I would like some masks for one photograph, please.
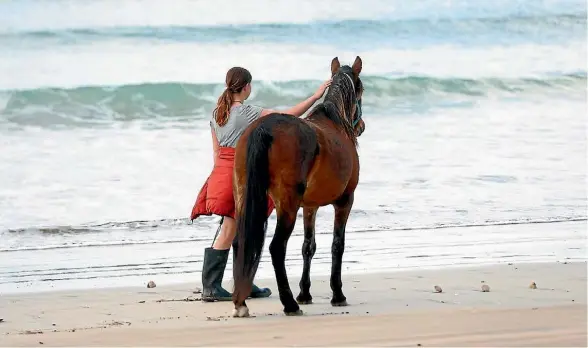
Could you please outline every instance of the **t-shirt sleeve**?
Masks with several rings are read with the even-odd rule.
[[[251,123],[258,119],[261,115],[263,108],[258,106],[252,105],[244,105],[242,111],[243,109],[243,114],[248,122],[249,123]]]

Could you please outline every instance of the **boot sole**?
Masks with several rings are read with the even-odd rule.
[[[232,301],[232,297],[228,298],[209,297],[204,298],[204,296],[201,301],[204,302],[223,302]]]
[[[255,293],[250,295],[249,298],[265,298],[270,297],[272,293],[271,290],[267,292]]]

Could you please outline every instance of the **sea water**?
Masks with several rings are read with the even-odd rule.
[[[188,219],[193,203],[212,166],[209,118],[224,85],[225,72],[232,66],[244,66],[254,75],[253,90],[248,103],[271,108],[287,108],[310,96],[330,74],[330,62],[336,55],[343,64],[351,64],[358,54],[363,61],[365,133],[359,138],[360,182],[347,228],[344,273],[511,262],[586,260],[586,82],[586,4],[584,0],[406,1],[401,0],[325,1],[320,2],[273,0],[231,1],[221,8],[205,1],[105,0],[68,1],[17,0],[0,2],[0,292],[145,284],[149,279],[160,283],[199,282],[203,251],[211,243],[220,219],[206,216],[192,222]],[[316,226],[318,248],[311,275],[330,274],[333,209],[329,206],[319,209]],[[301,274],[302,212],[288,246],[287,264],[290,277]],[[266,244],[258,276],[274,278]],[[268,239],[274,234],[275,213],[270,217]]]

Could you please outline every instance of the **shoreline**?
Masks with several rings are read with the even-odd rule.
[[[553,261],[549,260],[539,261],[534,260],[513,262],[505,261],[490,263],[471,263],[449,264],[429,265],[398,268],[393,268],[371,271],[367,270],[363,271],[356,270],[350,271],[342,271],[342,277],[348,277],[350,278],[368,276],[368,277],[391,276],[423,271],[424,272],[459,272],[459,270],[482,269],[506,266],[511,266],[515,267],[527,265],[556,264],[568,265],[566,264],[588,263],[588,261],[582,260],[566,260],[562,261]],[[145,280],[138,286],[136,282],[132,285],[108,285],[97,287],[82,287],[46,288],[28,291],[24,289],[0,292],[0,299],[4,296],[43,295],[70,293],[74,292],[79,293],[109,291],[120,292],[135,291],[140,292],[145,289],[150,290],[145,287],[150,280],[155,280],[157,287],[164,287],[168,289],[183,288],[189,288],[200,289],[200,272],[192,272],[194,281],[188,281],[157,282],[158,275],[141,277]],[[269,270],[273,272],[271,264],[266,266],[271,268],[260,276],[256,276],[256,283],[265,284],[271,283],[275,285],[275,279],[273,274],[266,272]],[[297,288],[300,275],[287,268],[287,272],[293,293]],[[223,279],[223,285],[229,289],[232,285],[232,271],[231,266],[228,262]],[[322,274],[313,277],[321,281],[328,280],[328,275]],[[311,268],[311,279],[315,272]]]
[[[350,305],[346,307],[330,307],[329,277],[311,276],[314,304],[301,307],[305,315],[295,318],[283,315],[274,279],[259,279],[259,286],[271,286],[273,293],[269,299],[247,300],[253,318],[239,319],[230,317],[232,302],[202,303],[194,292],[199,283],[160,285],[152,289],[133,287],[103,289],[65,290],[0,296],[0,346],[26,346],[43,344],[52,346],[149,345],[175,346],[180,345],[254,345],[416,345],[416,339],[423,345],[586,345],[586,262],[531,263],[360,274],[343,274],[343,289]],[[290,284],[295,297],[298,292],[298,278],[290,273]],[[490,292],[482,292],[481,284],[488,284]],[[333,334],[319,335],[330,326]],[[437,294],[433,289],[436,284],[444,290]],[[537,289],[529,289],[530,282],[536,282]],[[230,280],[223,284],[231,289]]]
[[[586,261],[586,221],[558,223],[555,227],[549,224],[512,225],[496,226],[489,230],[485,227],[449,228],[412,231],[396,231],[380,230],[346,234],[347,245],[344,256],[343,273],[354,274],[397,272],[408,272],[424,269],[438,270],[448,268],[475,267],[513,263],[562,262]],[[62,250],[41,250],[0,253],[0,293],[26,293],[79,290],[97,288],[113,289],[132,286],[142,287],[150,280],[163,285],[178,285],[200,281],[204,248],[210,245],[210,240],[199,240],[167,245],[153,244],[73,248]],[[317,248],[311,273],[316,276],[326,276],[330,275],[332,234],[321,233],[316,236]],[[302,258],[299,251],[304,237],[300,233],[292,235],[286,257],[289,276],[300,276],[302,269]],[[274,274],[266,242],[257,279],[274,279]],[[228,262],[225,274],[226,279],[232,278],[232,263]]]

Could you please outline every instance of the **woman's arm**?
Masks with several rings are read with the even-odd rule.
[[[321,85],[313,95],[305,100],[290,108],[282,111],[271,109],[263,109],[261,113],[260,118],[276,112],[288,114],[298,117],[302,116],[315,102],[321,98],[326,90],[331,84],[331,80],[329,79]]]
[[[261,113],[260,118],[276,112],[288,114],[298,117],[302,116],[319,98],[316,98],[314,95],[296,105],[285,110],[263,109]]]
[[[212,142],[213,154],[213,163],[216,163],[216,159],[218,154],[219,149],[219,145],[218,140],[214,131],[214,128],[211,127]]]

